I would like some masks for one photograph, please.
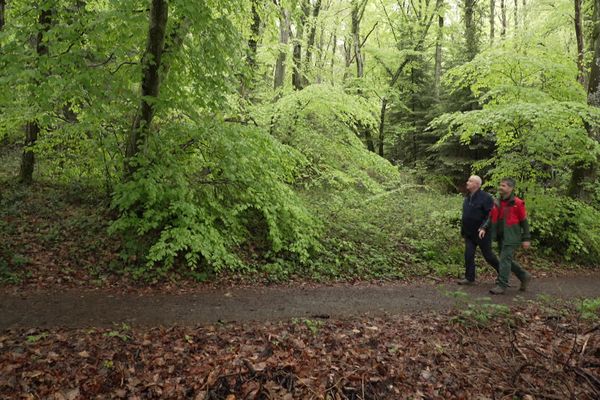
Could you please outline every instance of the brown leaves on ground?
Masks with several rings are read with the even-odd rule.
[[[107,329],[30,331],[12,330],[0,334],[0,397],[72,399],[105,398],[274,399],[387,399],[538,398],[556,399],[561,398],[594,399],[600,395],[600,330],[588,322],[579,321],[573,313],[530,306],[484,325],[478,324],[458,312],[343,321],[301,320],[262,324],[230,324],[193,328],[132,329],[125,325]]]

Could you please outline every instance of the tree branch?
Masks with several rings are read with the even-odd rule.
[[[374,30],[378,24],[378,22],[376,22],[369,32],[365,37],[363,41],[359,44],[359,48],[363,49],[362,48],[370,35]],[[356,56],[356,54],[354,54],[351,58],[349,62],[351,64],[354,60]]]

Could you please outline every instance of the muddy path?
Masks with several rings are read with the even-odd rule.
[[[487,291],[494,285],[490,280],[466,288],[447,282],[435,284],[420,283],[413,285],[405,284],[299,287],[265,287],[209,290],[182,294],[128,294],[99,291],[72,290],[57,292],[32,292],[21,294],[3,294],[0,298],[0,329],[36,327],[42,328],[61,327],[105,327],[123,323],[133,326],[158,326],[182,325],[186,326],[239,321],[273,321],[294,318],[345,318],[365,315],[374,316],[404,314],[422,311],[442,311],[454,306],[457,300],[447,293],[462,290],[468,295],[463,297],[469,301],[479,301],[483,297],[490,298],[492,302],[510,305],[538,298],[542,295],[560,299],[574,299],[582,297],[600,297],[600,272],[589,275],[534,279],[528,292],[518,292],[518,283],[513,279],[512,286],[505,295],[492,297]]]

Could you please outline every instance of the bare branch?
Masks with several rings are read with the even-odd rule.
[[[86,65],[90,68],[94,68],[106,65],[107,64],[114,59],[114,52],[109,55],[109,56],[105,61],[95,64]]]

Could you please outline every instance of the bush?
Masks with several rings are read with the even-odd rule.
[[[141,243],[140,248],[130,248],[128,253],[141,255],[146,262],[135,271],[137,275],[164,275],[179,259],[192,270],[202,265],[208,269],[218,271],[224,268],[243,268],[244,264],[236,252],[261,224],[265,229],[265,240],[269,243],[265,258],[284,253],[299,260],[307,260],[310,250],[317,245],[318,223],[309,213],[301,200],[290,187],[296,172],[306,161],[300,154],[287,146],[282,145],[259,129],[208,121],[204,126],[180,126],[178,131],[165,132],[154,142],[150,143],[145,157],[140,159],[137,171],[132,178],[117,187],[112,206],[119,211],[119,217],[111,227],[111,231],[130,236],[126,243]],[[167,142],[169,138],[183,137],[188,138],[186,147]],[[171,152],[165,149],[180,149]]]
[[[528,206],[531,216],[531,227],[532,233],[541,246],[558,254],[562,254],[568,259],[596,264],[600,256],[600,211],[582,202],[566,197],[548,193],[541,193],[533,196],[528,201]]]

